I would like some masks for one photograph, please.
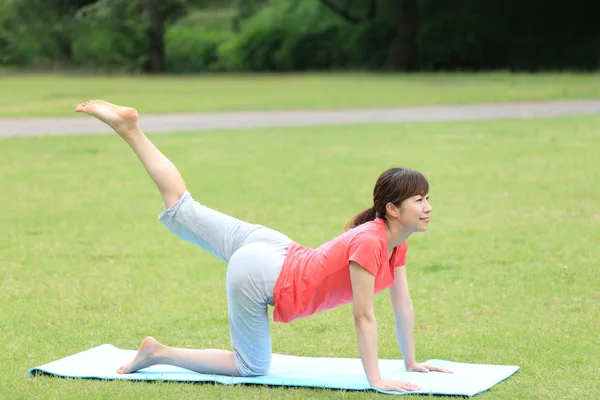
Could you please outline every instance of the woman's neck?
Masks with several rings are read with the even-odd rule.
[[[407,231],[403,226],[398,223],[394,221],[386,221],[385,225],[388,238],[388,248],[390,251],[408,239],[408,238],[412,233],[411,231]]]

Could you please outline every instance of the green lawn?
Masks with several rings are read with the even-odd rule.
[[[545,74],[535,75],[502,73],[470,74],[420,74],[408,75],[346,74],[233,75],[180,76],[176,77],[120,76],[87,76],[74,74],[63,75],[40,75],[0,74],[0,92],[7,94],[0,97],[0,117],[31,117],[72,115],[74,105],[84,100],[100,98],[119,104],[133,105],[143,113],[192,112],[206,112],[240,110],[311,109],[383,107],[393,106],[520,101],[535,101],[565,99],[600,99],[600,74]]]
[[[598,154],[600,116],[540,120],[405,124],[209,132],[151,136],[154,141],[181,170],[193,195],[205,204],[244,219],[279,229],[304,245],[317,246],[341,232],[348,218],[371,204],[372,186],[378,174],[392,164],[418,168],[430,178],[433,214],[429,232],[409,238],[408,276],[416,312],[416,347],[419,361],[436,358],[465,362],[520,365],[519,373],[476,398],[487,399],[568,399],[599,398],[600,260],[600,203]],[[160,197],[133,153],[117,136],[93,136],[0,139],[0,182],[1,188],[0,245],[0,397],[57,399],[108,398],[294,398],[367,399],[392,397],[371,392],[347,392],[312,389],[78,380],[28,376],[28,369],[104,343],[135,350],[145,335],[152,335],[169,346],[229,348],[225,290],[225,266],[209,254],[171,235],[156,219],[162,209]],[[358,357],[350,304],[305,320],[272,326],[275,353],[336,357]],[[376,296],[381,358],[399,358],[394,332],[393,316],[386,291]]]

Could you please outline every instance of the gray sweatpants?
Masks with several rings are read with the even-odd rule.
[[[273,305],[273,293],[275,284],[281,270],[288,246],[292,240],[281,233],[263,226],[245,222],[219,212],[202,205],[193,199],[187,190],[174,205],[161,213],[159,219],[169,230],[179,237],[191,243],[198,245],[228,263],[226,275],[226,285],[231,342],[236,366],[241,376],[256,376],[266,374],[270,368],[272,348],[268,315],[268,305]]]

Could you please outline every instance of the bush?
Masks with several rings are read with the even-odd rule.
[[[417,41],[419,64],[421,69],[446,70],[474,70],[492,68],[498,65],[504,57],[504,51],[500,39],[500,35],[486,22],[471,14],[452,14],[448,13],[430,19],[425,22],[419,31]]]
[[[360,68],[364,67],[377,68],[382,65],[387,55],[389,41],[393,32],[390,26],[373,21],[368,21],[358,24],[348,23],[317,1],[293,3],[288,1],[274,0],[244,23],[240,34],[220,48],[220,55],[225,66],[230,69],[247,70],[276,70],[281,71],[304,70],[317,70],[341,68]]]
[[[253,71],[264,70],[279,70],[278,66],[275,60],[275,54],[282,46],[286,33],[284,27],[257,27],[249,31],[245,32],[240,36],[229,41],[219,48],[219,52],[220,62],[223,67],[229,70],[249,70]]]
[[[274,51],[273,58],[273,62],[277,69],[289,71],[294,70],[319,70],[336,68],[343,57],[341,48],[332,43],[337,43],[339,39],[339,28],[331,25],[325,25],[311,30],[307,30],[296,35],[290,31],[278,48]]]
[[[76,65],[97,69],[98,68],[107,71],[139,71],[146,62],[147,58],[146,50],[147,44],[143,26],[139,26],[137,31],[128,34],[103,27],[93,26],[86,26],[81,28],[75,37],[72,44],[73,51],[72,58],[72,62]]]
[[[220,68],[218,61],[218,46],[226,40],[226,34],[218,31],[208,31],[183,25],[175,25],[167,31],[165,39],[165,68],[166,72],[175,73],[185,73],[198,72],[204,70],[215,70]]]
[[[0,0],[0,65],[7,64],[10,60],[12,55],[10,54],[12,41],[11,28],[11,14],[12,10],[9,3],[5,0]]]
[[[243,22],[241,33],[233,38],[219,49],[219,54],[223,66],[231,70],[281,70],[281,60],[276,60],[275,54],[279,51],[290,34],[293,28],[288,22],[290,5],[282,1],[275,1],[270,4]]]
[[[387,24],[378,21],[371,21],[356,25],[346,24],[339,35],[345,39],[340,43],[344,46],[343,53],[345,56],[343,66],[347,68],[370,69],[381,69],[386,63],[392,41],[396,33],[395,25]]]
[[[116,70],[135,71],[140,71],[147,61],[148,38],[146,33],[149,28],[149,21],[146,14],[136,15],[132,10],[123,5],[121,9],[107,9],[99,8],[85,17],[74,32],[72,46],[72,62],[78,65],[112,71]],[[126,17],[116,17],[122,14]]]
[[[146,62],[147,56],[144,50],[146,47],[144,37],[134,37],[108,29],[99,27],[87,27],[80,30],[80,34],[76,36],[72,44],[73,48],[72,61],[75,65],[107,71],[139,71]]]
[[[44,67],[56,63],[68,61],[69,51],[68,40],[70,25],[61,19],[61,15],[43,10],[31,9],[22,4],[5,0],[0,0],[0,64],[31,65],[38,67]],[[38,20],[32,17],[32,13],[42,14]]]
[[[550,70],[597,69],[600,65],[600,36],[596,14],[589,12],[591,8],[579,2],[563,4],[541,0],[532,0],[525,2],[508,2],[500,0],[469,0],[453,1],[419,0],[420,25],[418,37],[420,69],[446,69],[450,70],[465,69],[502,69],[536,71]]]

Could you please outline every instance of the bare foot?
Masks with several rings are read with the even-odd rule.
[[[75,110],[77,112],[82,112],[95,117],[108,125],[118,133],[121,137],[128,136],[134,130],[138,130],[138,112],[133,108],[123,107],[106,102],[102,100],[90,100],[77,106]]]
[[[162,346],[158,341],[151,337],[146,337],[142,342],[137,354],[131,362],[117,369],[117,373],[122,374],[129,374],[141,369],[149,367],[156,364],[158,359],[158,353]]]

